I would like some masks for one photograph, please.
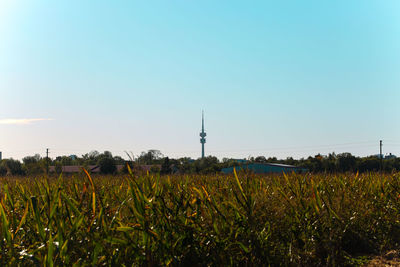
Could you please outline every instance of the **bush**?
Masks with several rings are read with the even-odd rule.
[[[2,160],[1,164],[2,168],[6,170],[6,174],[11,175],[21,175],[25,174],[24,170],[23,170],[21,162],[17,160],[11,159],[4,159],[6,160]]]
[[[100,172],[104,174],[110,174],[115,173],[117,169],[116,165],[116,161],[111,157],[104,157],[100,159],[98,163],[100,167]]]
[[[7,170],[4,166],[0,164],[0,176],[5,176],[7,174]]]

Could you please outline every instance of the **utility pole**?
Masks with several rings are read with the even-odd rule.
[[[46,172],[48,176],[49,170],[49,160],[48,153],[49,155],[49,150],[47,147],[46,152]]]
[[[380,140],[380,169],[381,173],[383,169],[383,161],[382,146],[382,140]]]

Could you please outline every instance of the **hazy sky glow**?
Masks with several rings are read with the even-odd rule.
[[[51,156],[75,154],[80,155],[94,149],[124,156],[124,151],[132,151],[136,156],[142,151],[154,148],[171,157],[189,156],[195,158],[200,156],[201,109],[205,109],[207,138],[206,155],[242,158],[250,156],[305,157],[309,155],[348,152],[361,156],[379,153],[379,139],[384,140],[384,153],[400,154],[400,0],[278,1],[90,1],[0,0],[0,149],[5,157],[19,158],[37,153],[44,154],[46,148],[50,148]]]

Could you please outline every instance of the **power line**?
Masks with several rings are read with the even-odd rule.
[[[212,152],[238,152],[265,151],[280,151],[284,150],[305,151],[321,148],[326,148],[347,147],[370,147],[375,146],[372,144],[376,142],[375,141],[373,142],[368,142],[350,143],[336,144],[328,145],[308,146],[304,146],[284,147],[267,148],[253,149],[249,149],[229,150],[209,150]],[[362,144],[371,144],[369,145],[360,145]],[[299,149],[304,149],[302,150],[297,150]]]

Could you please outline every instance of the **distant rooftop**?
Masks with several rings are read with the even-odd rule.
[[[264,164],[272,166],[282,167],[289,168],[297,168],[297,166],[284,164],[274,163],[254,163],[257,164]]]

